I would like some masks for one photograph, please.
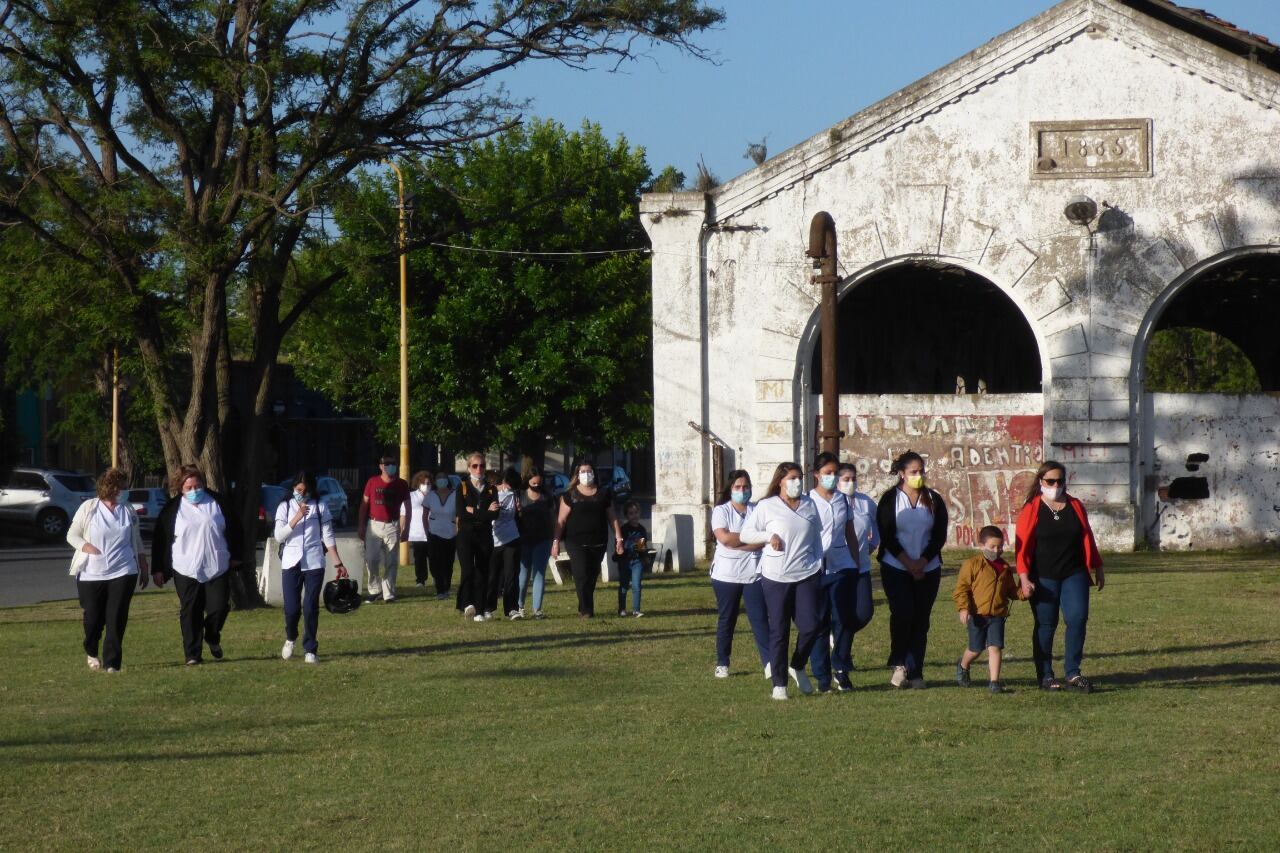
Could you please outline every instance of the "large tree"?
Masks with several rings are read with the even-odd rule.
[[[723,19],[721,13],[692,0],[512,0],[484,3],[467,0],[292,0],[283,3],[258,0],[0,0],[0,228],[22,231],[67,268],[62,280],[79,284],[73,309],[92,304],[126,306],[129,339],[138,356],[149,391],[167,464],[200,461],[214,486],[242,483],[237,499],[242,522],[251,525],[263,466],[271,381],[283,340],[311,305],[344,275],[341,267],[293,262],[298,253],[327,237],[323,221],[337,191],[356,169],[391,156],[441,154],[511,126],[516,110],[491,79],[527,61],[543,59],[585,66],[599,56],[623,61],[644,45],[664,43],[699,54],[690,37]],[[249,326],[252,411],[240,413],[243,433],[238,471],[223,470],[223,449],[231,419],[229,305]],[[240,605],[256,600],[248,552],[232,590]]]
[[[582,447],[635,446],[646,440],[650,420],[649,261],[637,208],[640,194],[652,178],[642,150],[630,147],[624,138],[609,141],[595,124],[571,133],[555,122],[534,121],[446,157],[430,158],[406,175],[415,203],[415,231],[458,234],[448,243],[423,246],[409,255],[411,424],[417,435],[458,448],[497,447],[518,449],[540,466],[547,437]],[[324,309],[303,320],[290,345],[294,363],[306,381],[344,405],[372,416],[388,440],[398,429],[398,291],[390,286],[399,274],[384,253],[396,233],[395,191],[385,173],[363,175],[352,198],[337,209],[342,240],[331,249],[350,272],[324,299]],[[343,349],[354,345],[369,358],[344,366]]]

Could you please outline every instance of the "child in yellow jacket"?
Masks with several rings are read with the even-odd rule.
[[[1004,540],[1001,530],[994,526],[986,526],[979,531],[978,540],[981,552],[962,563],[953,595],[960,620],[968,629],[968,646],[956,666],[956,681],[961,686],[970,686],[969,667],[986,648],[990,675],[989,690],[993,693],[1003,692],[1000,674],[1005,625],[1010,603],[1016,597],[1021,597],[1020,585],[1013,570],[1002,559]]]

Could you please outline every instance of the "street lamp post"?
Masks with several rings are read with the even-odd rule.
[[[408,385],[407,304],[407,210],[405,202],[405,187],[402,170],[393,162],[387,159],[386,164],[394,170],[398,181],[398,232],[400,291],[400,329],[399,336],[400,358],[400,446],[399,475],[407,480],[409,472],[409,454],[408,421],[409,416]],[[402,542],[400,546],[399,565],[408,565],[408,543]]]

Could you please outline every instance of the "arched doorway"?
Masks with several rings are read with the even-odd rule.
[[[1160,549],[1223,548],[1278,541],[1275,493],[1280,492],[1280,373],[1280,338],[1273,320],[1280,308],[1280,253],[1255,248],[1208,261],[1171,284],[1155,303],[1137,339],[1135,390],[1141,401],[1140,457],[1145,475],[1142,480],[1143,540]]]
[[[970,545],[981,527],[992,523],[1009,533],[1034,469],[1043,461],[1043,371],[1041,345],[1021,309],[1003,290],[979,272],[951,263],[924,258],[899,262],[855,275],[845,283],[839,307],[838,373],[840,386],[841,456],[858,464],[860,489],[876,497],[895,482],[888,468],[893,457],[910,448],[926,457],[931,484],[947,498],[952,523],[951,544]],[[804,371],[813,416],[805,419],[815,435],[820,416],[820,335],[814,334]]]

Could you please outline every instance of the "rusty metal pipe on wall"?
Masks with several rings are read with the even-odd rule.
[[[813,283],[821,285],[821,371],[823,416],[820,437],[823,452],[838,454],[841,432],[839,428],[837,350],[837,303],[836,286],[839,280],[836,269],[837,255],[837,237],[833,218],[825,210],[814,215],[810,225],[809,246],[806,255],[813,260],[814,268],[820,272],[812,277]]]

